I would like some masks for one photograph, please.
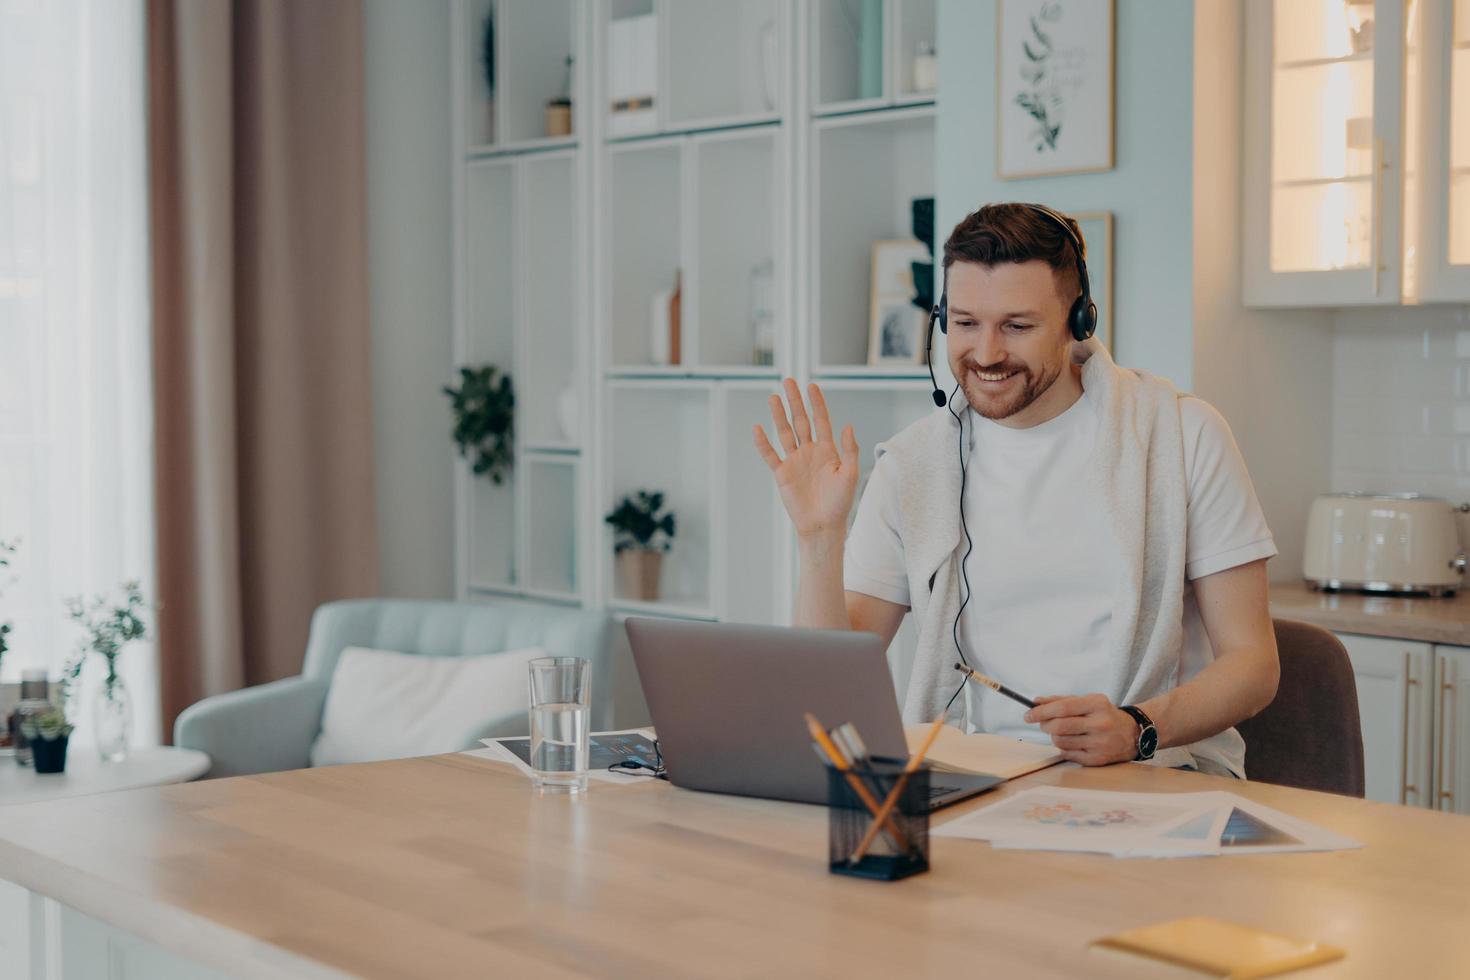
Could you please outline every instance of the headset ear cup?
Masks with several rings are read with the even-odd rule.
[[[941,334],[947,335],[947,291],[941,297],[940,303],[938,307],[938,316],[937,320]]]
[[[1091,301],[1090,296],[1082,296],[1075,301],[1070,312],[1069,323],[1073,338],[1077,341],[1085,341],[1094,335],[1097,323],[1097,310],[1095,304]]]

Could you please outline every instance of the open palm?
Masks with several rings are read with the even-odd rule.
[[[785,379],[784,388],[791,415],[779,394],[769,396],[776,435],[785,453],[784,459],[773,447],[762,425],[753,426],[756,449],[773,473],[785,507],[799,535],[810,535],[832,530],[845,530],[847,517],[853,503],[858,477],[858,446],[851,425],[843,428],[840,448],[834,440],[829,413],[821,390],[815,383],[807,386],[812,408],[809,416],[794,379]]]

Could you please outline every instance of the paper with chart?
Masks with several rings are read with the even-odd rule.
[[[1119,793],[1058,787],[1032,787],[931,830],[931,837],[955,837],[988,840],[995,849],[1024,849],[1098,852],[1120,857],[1173,857],[1331,850],[1363,846],[1359,842],[1228,792],[1179,794],[1157,793]]]
[[[611,783],[631,784],[639,781],[637,777],[609,770],[608,766],[627,758],[637,758],[651,765],[656,762],[657,755],[653,730],[645,728],[606,732],[594,732],[589,735],[589,779]],[[483,749],[469,750],[463,753],[470,756],[509,764],[528,777],[534,775],[529,763],[529,737],[521,736],[496,739],[482,739]]]

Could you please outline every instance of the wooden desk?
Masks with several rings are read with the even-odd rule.
[[[1362,850],[1318,854],[1154,860],[993,850],[975,841],[934,839],[931,872],[894,885],[834,876],[826,871],[826,812],[822,808],[694,793],[649,780],[618,787],[596,785],[584,799],[535,799],[526,780],[495,764],[461,756],[441,757],[229,779],[8,808],[0,822],[0,876],[182,957],[246,976],[331,976],[338,970],[375,977],[756,976],[1089,976],[1190,975],[1088,950],[1088,941],[1114,931],[1188,914],[1210,914],[1341,945],[1350,955],[1314,976],[1465,976],[1470,973],[1470,818],[1131,765],[1095,771],[1061,766],[1016,782],[1164,792],[1227,788],[1367,842]],[[997,798],[992,794],[936,815],[941,822]]]

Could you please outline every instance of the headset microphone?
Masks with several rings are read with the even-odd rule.
[[[948,400],[938,386],[932,363],[932,338],[936,321],[940,324],[941,332],[947,333],[947,294],[941,297],[940,304],[932,307],[926,332],[926,364],[930,376],[932,388],[931,396],[936,407],[944,407]]]

